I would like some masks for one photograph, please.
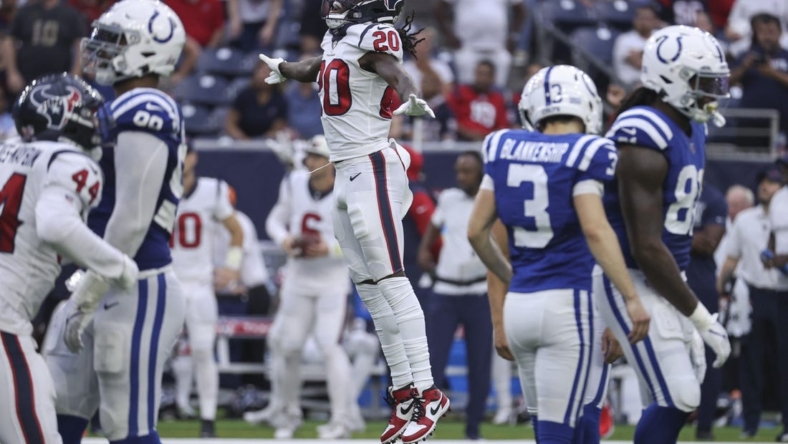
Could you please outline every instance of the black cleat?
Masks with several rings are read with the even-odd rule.
[[[215,427],[215,422],[212,420],[201,420],[201,429],[200,438],[216,438]]]

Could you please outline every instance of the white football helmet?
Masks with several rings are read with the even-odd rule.
[[[712,35],[697,28],[685,26],[670,26],[653,33],[646,43],[643,56],[641,78],[643,86],[660,94],[662,100],[669,104],[694,121],[705,123],[712,119],[718,127],[724,125],[725,119],[717,112],[719,99],[729,97],[728,82],[730,71],[719,43]],[[714,99],[700,106],[698,100],[705,97]]]
[[[186,37],[184,29],[180,19],[169,7],[160,1],[150,0],[124,0],[117,3],[93,22],[91,36],[82,40],[83,63],[85,72],[95,74],[97,83],[111,85],[126,79],[141,77],[148,74],[171,75],[180,56]]]
[[[316,135],[311,138],[309,142],[305,145],[304,152],[321,156],[328,158],[330,158],[330,153],[327,141],[324,135]]]
[[[592,80],[585,72],[572,66],[566,65],[558,65],[542,69],[529,79],[523,90],[518,108],[525,127],[530,130],[536,130],[540,121],[548,117],[561,115],[574,116],[582,120],[585,126],[585,132],[589,134],[599,134],[602,129],[602,101]]]

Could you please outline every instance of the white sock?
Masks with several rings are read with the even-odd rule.
[[[429,388],[434,385],[430,365],[424,316],[422,309],[409,281],[406,277],[394,277],[380,280],[377,285],[393,312],[402,340],[413,377],[414,384],[420,391]]]
[[[173,358],[171,365],[175,381],[176,399],[176,404],[182,411],[191,407],[189,402],[193,380],[193,365],[191,357],[187,355],[180,355]]]
[[[218,400],[219,377],[218,372],[218,368],[214,358],[212,349],[201,349],[203,350],[192,349],[192,358],[194,365],[199,402],[201,419],[211,421],[215,420]]]
[[[384,356],[390,369],[393,386],[398,389],[403,387],[413,382],[413,375],[411,371],[411,365],[408,358],[397,321],[389,304],[378,286],[367,284],[357,284],[356,286],[360,297],[369,311],[375,326]]]
[[[286,352],[282,360],[284,367],[283,371],[278,372],[277,378],[278,378],[277,384],[279,391],[279,396],[285,411],[290,414],[300,410],[300,394],[302,382],[301,377],[301,355],[300,350]]]
[[[331,422],[344,423],[348,415],[348,408],[351,394],[350,387],[350,362],[344,349],[339,344],[335,343],[328,346],[321,346],[325,363],[327,388],[331,407]]]

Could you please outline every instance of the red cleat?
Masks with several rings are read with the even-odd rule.
[[[438,420],[446,414],[450,409],[450,401],[441,391],[433,386],[419,394],[417,390],[413,390],[416,397],[414,405],[414,413],[409,425],[402,436],[402,440],[404,444],[409,444],[425,440],[434,432]]]
[[[395,442],[404,433],[414,414],[414,407],[416,403],[414,396],[415,390],[412,385],[409,385],[395,391],[393,387],[389,387],[386,400],[389,405],[392,406],[392,413],[387,427],[381,436],[381,444],[389,444]]]
[[[600,416],[599,426],[600,428],[600,436],[602,439],[606,439],[610,437],[613,433],[615,428],[614,424],[613,415],[612,409],[609,403],[605,403],[602,408]]]

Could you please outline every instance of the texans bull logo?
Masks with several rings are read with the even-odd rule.
[[[74,87],[68,86],[65,95],[58,94],[51,92],[52,85],[41,85],[34,88],[31,92],[31,101],[36,107],[39,114],[47,118],[49,128],[58,129],[62,129],[65,124],[68,117],[78,104],[82,102],[82,97],[80,92]]]

